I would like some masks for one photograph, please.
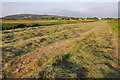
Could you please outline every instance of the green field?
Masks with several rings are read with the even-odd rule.
[[[111,27],[114,32],[118,33],[118,21],[108,21],[109,26]]]
[[[1,27],[3,28],[2,34],[2,38],[3,68],[3,77],[6,78],[114,78],[118,77],[118,73],[117,73],[120,69],[118,62],[119,59],[117,51],[118,46],[117,45],[117,38],[116,34],[112,31],[118,32],[115,26],[117,26],[116,22],[96,21],[97,22],[85,21],[73,21],[61,20],[63,21],[55,20],[36,21],[34,20],[26,20],[26,22],[23,20],[6,20],[2,23],[6,25]],[[22,28],[20,27],[15,27],[16,24],[24,24]],[[12,24],[14,27],[10,28]],[[34,23],[35,26],[33,26]],[[8,29],[10,30],[5,30]]]
[[[78,23],[83,22],[94,22],[92,21],[85,21],[71,20],[3,20],[2,23],[2,30],[7,30],[19,28],[31,27],[40,26],[48,26],[53,25],[66,24]]]

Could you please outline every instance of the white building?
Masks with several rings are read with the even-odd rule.
[[[101,18],[97,18],[100,20],[101,20]]]

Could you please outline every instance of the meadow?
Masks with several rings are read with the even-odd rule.
[[[40,26],[47,26],[54,25],[65,24],[69,24],[83,22],[94,22],[92,21],[86,21],[72,20],[15,20],[17,21],[11,20],[3,20],[2,23],[2,30],[7,30],[19,28],[31,27]]]
[[[119,59],[117,51],[118,46],[117,45],[117,34],[117,30],[116,28],[117,24],[116,22],[98,21],[89,21],[67,20],[48,20],[42,21],[38,20],[3,20],[2,25],[3,23],[2,29],[3,27],[2,36],[2,40],[3,70],[3,78],[114,78],[118,77],[118,72],[120,69],[118,62],[119,64]]]
[[[111,27],[114,32],[118,33],[118,21],[108,21],[108,25]]]

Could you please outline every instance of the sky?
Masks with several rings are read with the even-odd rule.
[[[1,3],[0,4],[2,4],[2,11],[0,17],[3,17],[8,15],[21,14],[37,14],[44,15],[42,14],[53,15],[63,16],[72,17],[112,17],[117,18],[118,14],[118,3],[117,1],[119,0],[109,0],[109,3],[108,0],[103,0],[107,2],[98,2],[102,0],[99,0],[97,3],[97,0],[96,1],[92,0],[91,1],[85,0],[81,0],[81,2],[76,2],[79,0],[76,0],[73,2],[68,1],[70,2],[42,2],[43,1],[39,2],[30,2],[30,0],[29,1],[28,3],[27,1],[21,2],[16,2],[13,0],[12,1],[14,2],[7,2],[8,1],[10,0],[6,0],[6,1],[5,3],[4,1]]]
[[[116,2],[120,1],[120,0],[0,0],[3,2]]]

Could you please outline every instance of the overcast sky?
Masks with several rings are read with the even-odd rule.
[[[118,15],[118,3],[117,1],[119,0],[113,0],[114,2],[111,1],[112,0],[108,0],[110,1],[112,2],[94,2],[94,0],[93,1],[93,2],[65,2],[2,2],[2,15],[0,15],[0,17],[3,17],[8,15],[19,14],[40,14],[55,15],[64,16],[81,17],[117,17]],[[107,0],[103,0],[106,1],[107,1]],[[5,0],[7,1],[9,0]],[[87,0],[83,0],[85,1]]]
[[[3,2],[116,2],[120,1],[120,0],[0,0]]]

